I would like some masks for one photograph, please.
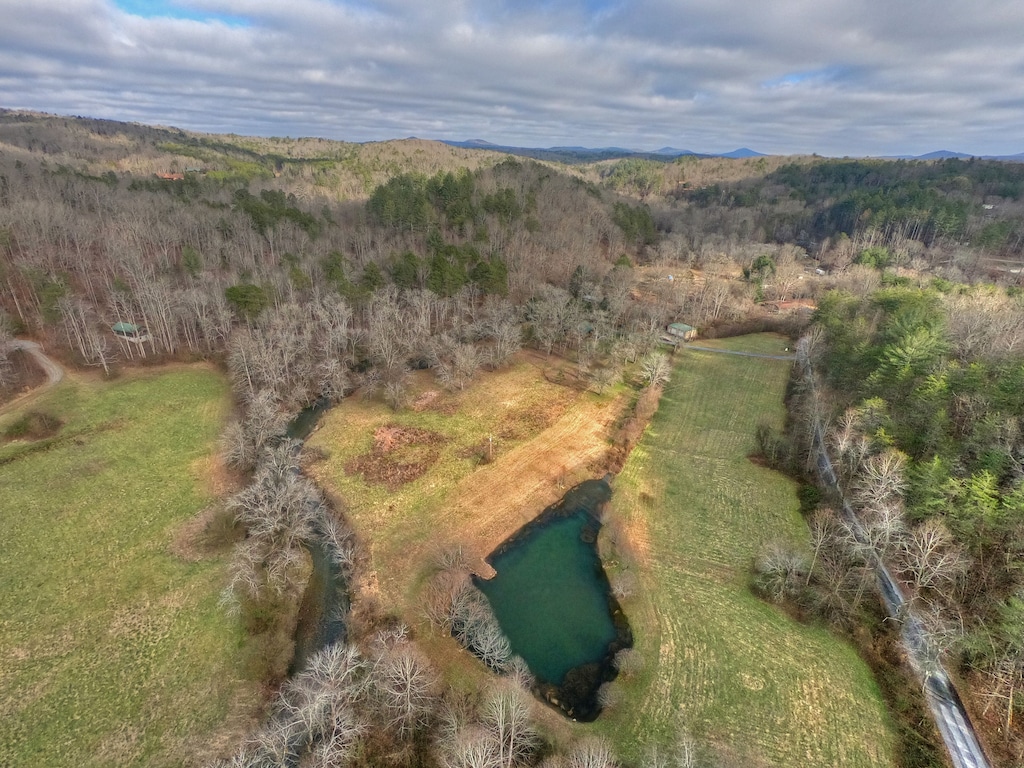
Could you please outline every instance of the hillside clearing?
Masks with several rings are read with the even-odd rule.
[[[621,516],[637,556],[638,594],[624,603],[646,668],[633,679],[622,683],[623,702],[594,726],[617,742],[623,757],[635,761],[649,743],[667,743],[679,721],[723,757],[747,765],[796,766],[875,766],[892,764],[893,733],[878,689],[869,670],[851,647],[822,629],[797,624],[778,609],[757,599],[747,588],[749,568],[761,544],[772,539],[806,540],[806,528],[799,514],[794,485],[785,477],[749,462],[755,428],[764,419],[779,425],[783,416],[782,398],[790,366],[786,362],[694,351],[681,353],[651,427],[615,482],[614,515]],[[785,347],[782,337],[760,335],[712,342],[725,348],[770,353]]]
[[[459,542],[474,559],[479,573],[490,569],[482,559],[502,541],[560,497],[571,484],[603,473],[609,435],[626,402],[622,393],[599,396],[549,382],[542,373],[560,363],[558,359],[522,352],[513,367],[496,373],[481,373],[465,392],[442,392],[425,371],[414,378],[413,408],[395,414],[379,402],[354,399],[334,408],[308,442],[329,456],[309,470],[313,477],[343,498],[353,525],[370,552],[376,591],[386,609],[395,611],[414,624],[420,620],[416,595],[419,580],[442,545]],[[393,433],[400,430],[429,432],[429,464],[410,481],[395,485],[369,480],[366,473],[352,471],[365,466],[386,426]],[[483,463],[489,438],[493,447],[493,463]],[[422,460],[427,445],[412,446]]]
[[[56,416],[64,424],[56,434],[33,443],[15,441],[0,446],[0,519],[4,532],[0,568],[0,765],[13,766],[198,765],[215,755],[225,718],[244,720],[244,702],[253,701],[238,668],[240,629],[217,602],[225,580],[223,558],[193,548],[185,534],[197,514],[219,488],[209,460],[229,403],[225,380],[209,367],[178,366],[171,370],[132,372],[109,384],[87,376],[73,376],[33,401],[33,407]],[[19,417],[17,410],[0,419],[0,429]]]

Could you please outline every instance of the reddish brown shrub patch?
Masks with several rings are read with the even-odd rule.
[[[519,440],[535,436],[555,423],[566,410],[567,404],[563,399],[557,399],[544,404],[531,405],[527,408],[506,414],[499,424],[495,433],[496,437],[507,440]]]
[[[389,424],[379,427],[374,434],[374,445],[369,453],[350,460],[345,467],[347,474],[359,474],[368,482],[382,484],[392,489],[416,479],[421,476],[435,464],[440,454],[438,446],[446,440],[441,434],[418,428]]]

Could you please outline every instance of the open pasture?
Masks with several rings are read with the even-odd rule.
[[[893,733],[872,673],[850,646],[823,629],[798,624],[779,609],[758,599],[748,588],[751,563],[764,543],[774,539],[807,541],[806,526],[799,514],[795,485],[785,477],[750,461],[756,425],[763,420],[779,427],[784,414],[782,401],[790,366],[788,362],[681,350],[656,416],[615,483],[612,516],[619,516],[639,584],[635,597],[624,602],[645,667],[634,677],[621,683],[623,701],[594,725],[614,740],[625,759],[639,759],[650,743],[668,744],[679,723],[728,764],[755,766],[891,766]],[[787,342],[779,336],[761,335],[701,343],[750,352],[781,354]]]
[[[217,754],[226,719],[242,718],[237,702],[253,701],[238,667],[241,630],[217,602],[225,580],[225,558],[196,547],[190,524],[218,490],[212,455],[230,403],[224,377],[206,366],[177,366],[167,369],[129,372],[111,383],[76,374],[32,401],[32,409],[55,416],[62,424],[56,433],[33,441],[15,440],[0,445],[0,766],[19,766],[200,765]],[[0,432],[21,416],[18,408],[0,417]]]

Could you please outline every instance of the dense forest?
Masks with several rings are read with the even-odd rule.
[[[829,444],[873,544],[905,584],[936,645],[970,681],[980,710],[990,716],[1001,713],[1002,741],[1014,759],[1020,759],[1020,736],[1012,727],[1023,670],[1021,651],[1021,544],[1024,527],[1024,307],[1019,300],[987,286],[965,288],[938,281],[927,287],[893,284],[862,297],[834,292],[822,298],[817,311],[815,361],[828,383]]]
[[[629,301],[640,279],[633,267],[650,261],[657,230],[650,209],[573,174],[484,152],[464,163],[466,151],[420,142],[397,142],[389,149],[304,140],[244,140],[238,137],[197,137],[169,130],[85,120],[62,120],[5,113],[0,182],[0,243],[2,303],[10,331],[35,333],[73,353],[79,362],[108,369],[115,361],[218,354],[241,337],[288,334],[321,338],[315,306],[344,304],[353,315],[353,333],[365,334],[351,350],[363,372],[374,355],[394,361],[391,352],[374,349],[389,322],[402,345],[423,351],[427,336],[454,329],[459,333],[485,333],[476,315],[486,306],[530,323],[531,337],[542,349],[609,350],[614,335],[650,341],[667,321],[682,318],[701,324],[743,316],[751,298],[716,274],[639,288],[652,300]],[[289,389],[294,406],[309,402],[323,392],[318,382]],[[133,340],[109,331],[117,323],[145,331]],[[387,178],[372,188],[368,179]]]
[[[1019,287],[1024,261],[1024,165],[975,160],[897,161],[806,158],[614,160],[570,167],[413,140],[362,145],[311,139],[260,139],[3,111],[0,125],[0,387],[19,384],[3,343],[12,334],[37,336],[67,361],[113,373],[121,365],[176,359],[213,359],[224,363],[242,411],[225,436],[227,461],[252,481],[228,506],[250,533],[233,566],[234,589],[251,622],[295,597],[302,572],[296,550],[324,523],[326,501],[313,485],[296,480],[297,460],[282,438],[287,415],[322,398],[337,400],[358,388],[402,409],[411,370],[428,367],[446,388],[461,389],[484,367],[500,369],[523,344],[571,358],[585,387],[607,388],[631,365],[647,386],[663,382],[668,369],[657,343],[666,323],[683,320],[709,335],[769,327],[799,334],[809,320],[780,306],[801,297],[818,307],[810,326],[814,363],[829,386],[823,403],[792,399],[795,425],[811,411],[828,423],[831,448],[881,551],[931,619],[933,633],[970,685],[973,705],[1009,754],[1021,758],[1018,690],[1024,681],[1024,581],[1019,566],[1024,519],[1024,308]],[[403,630],[376,616],[353,647],[327,654],[283,688],[260,742],[234,763],[244,766],[304,739],[314,765],[340,760],[355,749],[352,734],[369,734],[360,754],[400,764],[521,765],[551,759],[522,710],[521,685],[503,683],[478,701],[449,700]],[[288,644],[271,621],[258,629],[268,662],[261,674],[278,684],[285,674]],[[594,742],[565,759],[572,765],[611,765],[606,746]],[[427,737],[430,723],[449,732],[442,749]],[[348,532],[330,529],[341,553],[349,552]],[[386,736],[375,720],[382,711],[396,731]],[[469,621],[448,604],[448,624]],[[683,736],[676,763],[693,750]],[[328,688],[340,706],[324,710]],[[801,572],[810,586],[816,559]],[[504,658],[512,678],[526,674]]]

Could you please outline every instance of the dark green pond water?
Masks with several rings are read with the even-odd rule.
[[[525,659],[536,677],[559,686],[571,668],[600,660],[617,634],[608,609],[606,582],[602,579],[601,565],[593,546],[583,541],[581,534],[592,521],[587,512],[581,511],[535,530],[516,546],[490,560],[498,575],[480,584],[514,650]]]
[[[583,482],[499,548],[487,559],[498,574],[490,580],[476,580],[477,587],[486,595],[515,653],[523,657],[548,700],[559,700],[559,706],[584,720],[586,712],[596,716],[596,691],[601,683],[615,676],[610,661],[615,652],[632,644],[630,628],[611,593],[596,547],[599,507],[610,499],[611,488],[603,479]]]

